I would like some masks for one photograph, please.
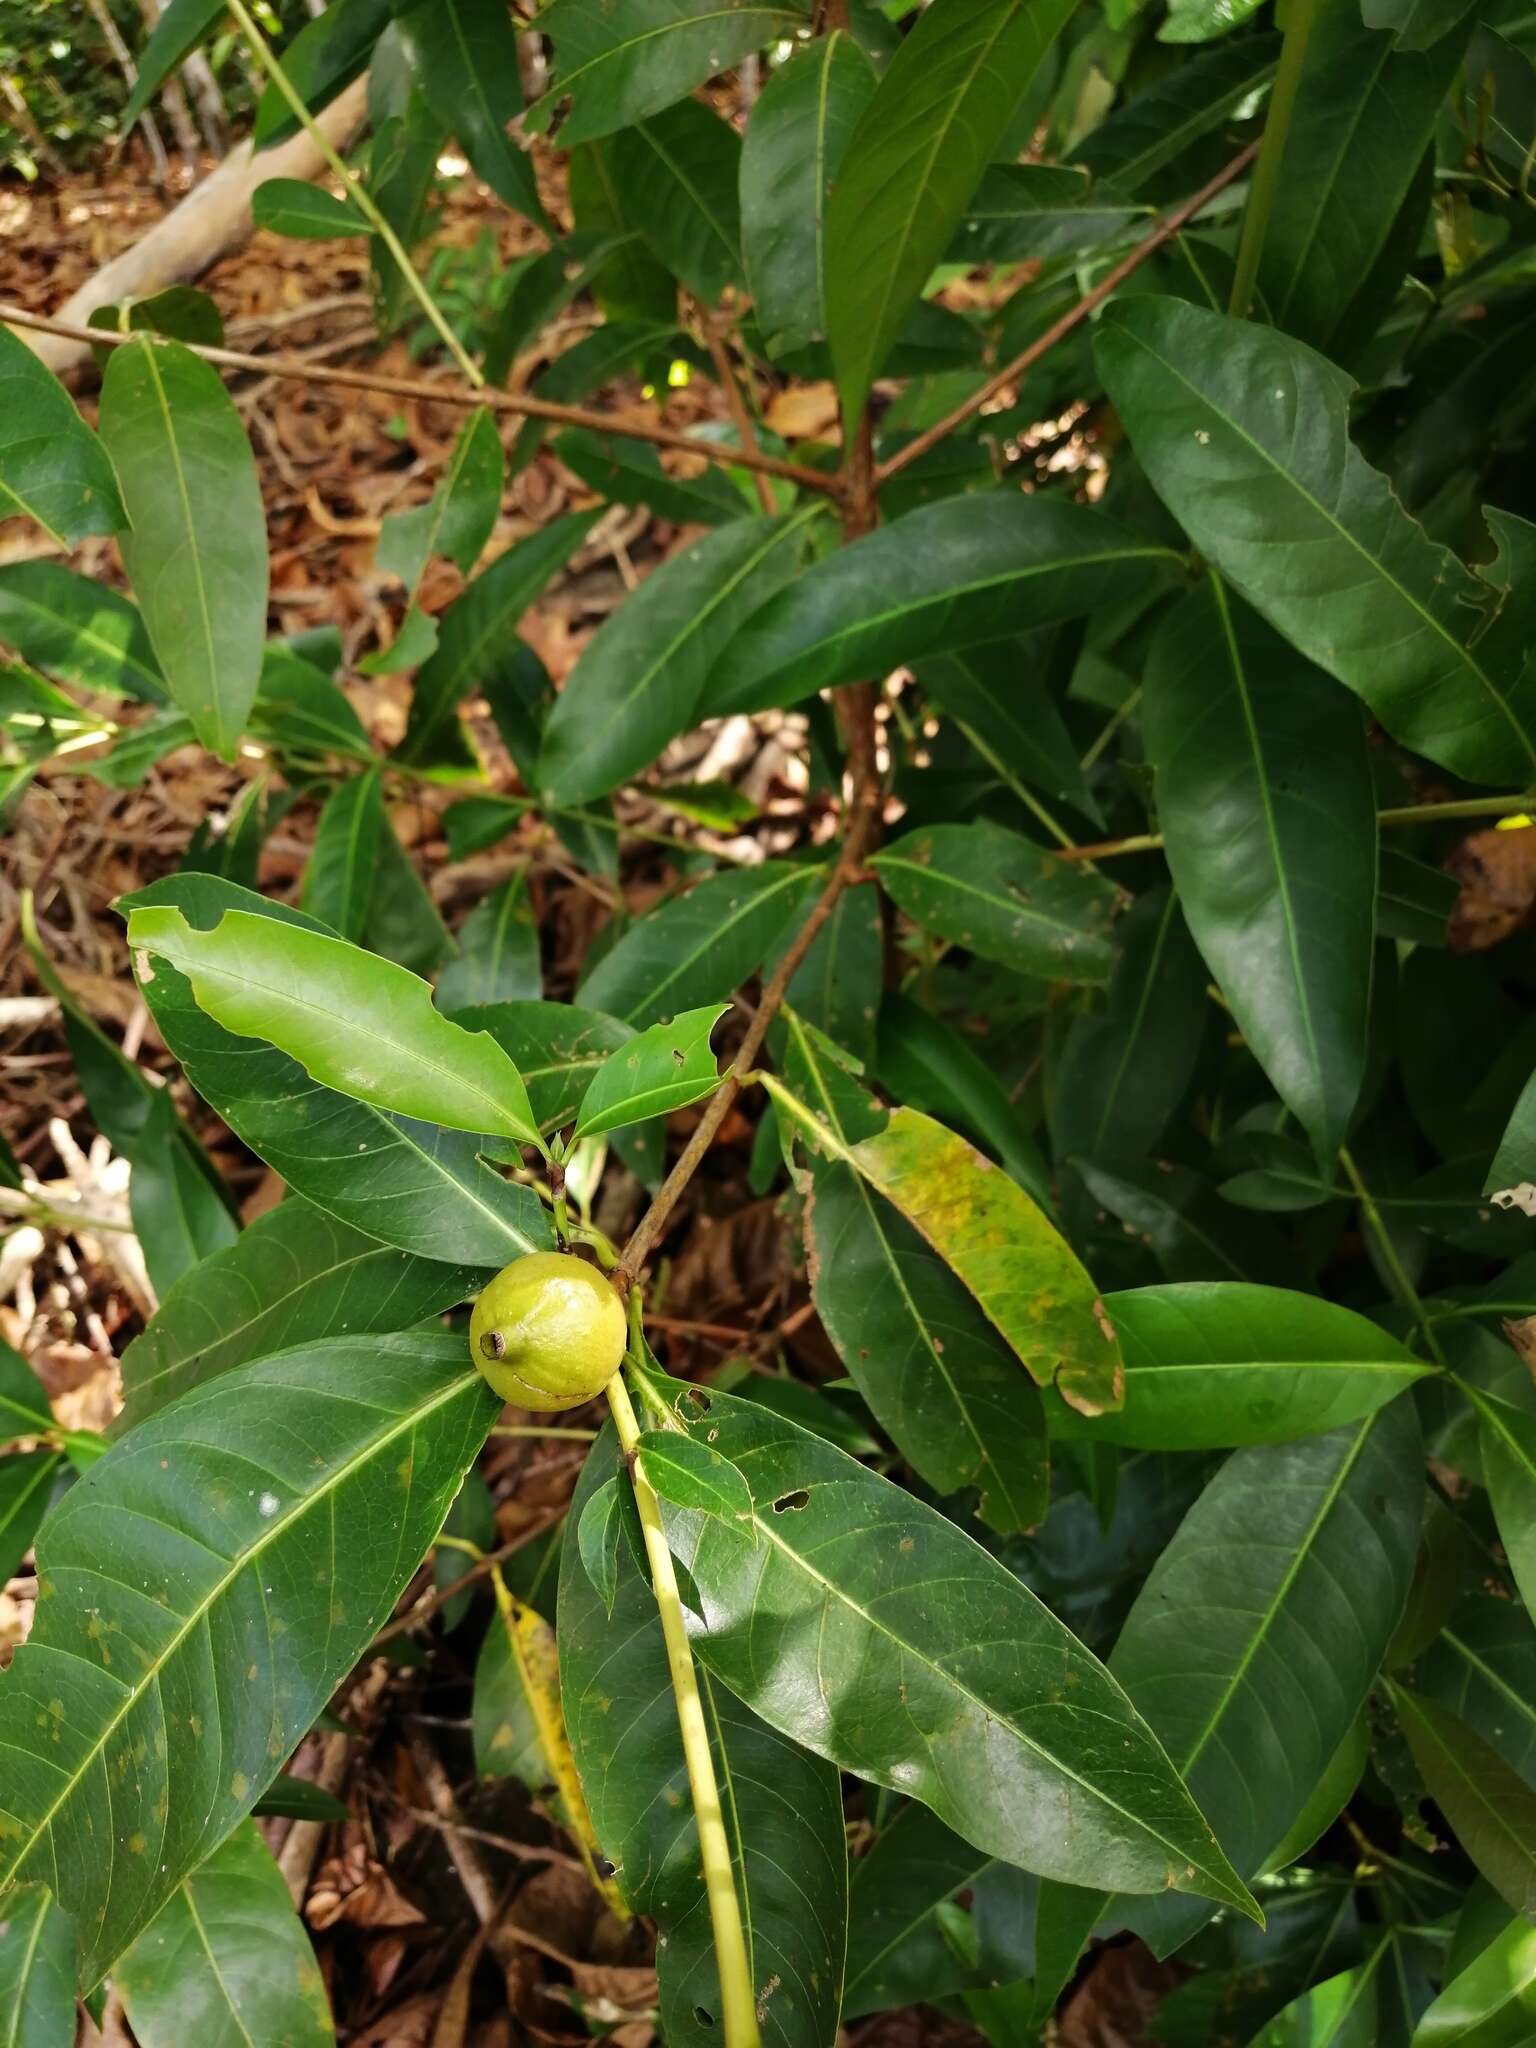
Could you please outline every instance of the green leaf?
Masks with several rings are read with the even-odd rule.
[[[1077,750],[1056,703],[1047,692],[1045,670],[1050,636],[1041,634],[932,657],[919,664],[919,679],[928,696],[960,727],[968,741],[1006,785],[1024,797],[1030,784],[1070,803],[1090,819],[1098,820],[1098,808],[1079,763]]]
[[[332,0],[323,14],[307,22],[282,49],[281,62],[290,82],[309,111],[320,111],[362,70],[392,18],[391,0]],[[253,146],[260,152],[296,130],[298,123],[276,85],[268,84],[260,98],[253,129]]]
[[[1398,51],[1376,23],[1365,25],[1354,7],[1324,7],[1314,21],[1286,141],[1286,163],[1308,169],[1280,179],[1263,244],[1257,284],[1275,325],[1318,349],[1335,355],[1358,310],[1386,312],[1417,245],[1429,205],[1419,203],[1408,249],[1393,262],[1393,235],[1399,211],[1408,202],[1472,23],[1469,13],[1430,50]]]
[[[620,1482],[617,1478],[607,1480],[588,1496],[579,1518],[577,1536],[579,1554],[591,1585],[599,1594],[606,1614],[611,1618],[618,1593],[621,1549],[625,1542]]]
[[[497,1039],[521,1071],[542,1131],[572,1124],[590,1081],[616,1051],[635,1036],[632,1027],[611,1016],[573,1004],[538,1001],[501,1001],[454,1012],[455,1020],[467,1028],[484,1030]]]
[[[706,716],[796,703],[818,690],[952,650],[1012,637],[1022,629],[1084,614],[1133,594],[1175,559],[1168,550],[1143,541],[1087,507],[1062,499],[997,491],[927,505],[836,551],[771,599],[726,648],[701,702]]]
[[[0,564],[0,640],[24,659],[66,681],[86,689],[158,703],[165,702],[165,686],[138,611],[124,595],[57,562],[39,559]]]
[[[532,1190],[506,1181],[480,1158],[481,1140],[383,1112],[314,1083],[293,1059],[259,1042],[232,1036],[200,1009],[185,978],[163,961],[143,991],[160,1031],[192,1083],[235,1133],[300,1195],[385,1243],[451,1264],[466,1262],[494,1271],[520,1253],[554,1247],[547,1212]],[[125,901],[122,907],[173,904],[210,923],[226,908],[240,908],[298,930],[319,929],[301,914],[211,877],[193,875],[165,879]]]
[[[1108,926],[1116,903],[1113,888],[1102,876],[1075,862],[1065,862],[1021,835],[989,823],[940,825],[911,833],[879,851],[870,862],[893,901],[917,923],[976,954],[1026,974],[1070,982],[1107,981],[1112,953]]]
[[[579,233],[603,238],[608,252],[594,266],[590,289],[609,322],[675,323],[677,308],[676,284],[637,232],[630,228],[619,188],[613,177],[608,143],[593,141],[572,145],[568,159],[568,192]],[[530,121],[538,114],[542,101],[533,111]],[[488,351],[487,372],[493,359]]]
[[[494,413],[484,406],[472,410],[458,436],[448,466],[430,500],[423,505],[385,519],[376,551],[377,568],[399,578],[413,598],[428,560],[438,554],[452,561],[467,577],[490,536],[500,507],[505,460]]]
[[[612,1054],[593,1078],[583,1098],[572,1142],[669,1113],[713,1094],[721,1079],[710,1040],[714,1027],[729,1006],[721,1003],[680,1013],[670,1021],[649,1027]]]
[[[386,809],[380,841],[380,856],[362,942],[368,949],[425,979],[453,949],[453,942],[417,868],[401,844]]]
[[[373,891],[383,823],[381,771],[374,769],[340,783],[321,811],[303,881],[301,896],[302,908],[345,940],[355,943],[361,940]]]
[[[289,1773],[281,1773],[272,1782],[254,1810],[257,1817],[281,1817],[326,1823],[350,1819],[350,1810],[345,1803],[316,1783]]]
[[[1476,1591],[1465,1596],[1415,1667],[1417,1688],[1472,1726],[1526,1782],[1536,1787],[1536,1629],[1522,1606],[1503,1597]]]
[[[733,126],[700,101],[687,99],[617,132],[608,146],[612,174],[621,192],[625,219],[644,236],[666,268],[706,305],[714,305],[728,287],[743,280],[738,188],[741,146]]]
[[[914,1110],[900,1106],[873,1130],[867,1110],[853,1124],[834,1068],[819,1059],[814,1070],[821,1102],[805,1102],[770,1075],[764,1084],[814,1152],[851,1168],[894,1205],[961,1280],[1040,1385],[1055,1384],[1068,1403],[1087,1415],[1120,1405],[1122,1372],[1116,1335],[1089,1276],[1063,1238],[1024,1191],[957,1135]],[[840,1134],[845,1123],[860,1133],[851,1143]],[[836,1124],[825,1114],[829,1095],[836,1103]]]
[[[496,0],[425,0],[396,14],[396,24],[415,76],[434,115],[460,142],[476,172],[506,204],[537,225],[546,225],[532,160],[507,134],[508,123],[523,110],[517,39],[509,11]]]
[[[915,299],[946,249],[1015,109],[1046,53],[1073,11],[1074,0],[1048,0],[1032,7],[1023,0],[941,0],[921,14],[892,59],[848,142],[828,206],[826,236],[827,326],[845,419],[856,420]]]
[[[875,1071],[893,1097],[969,1133],[975,1143],[997,1156],[1020,1186],[1048,1211],[1053,1204],[1049,1172],[1009,1093],[990,1066],[955,1027],[898,992],[889,990],[881,1001]]]
[[[1031,1528],[1043,1518],[1049,1502],[1044,1412],[1039,1395],[957,1277],[925,1247],[922,1237],[849,1164],[821,1159],[812,1151],[814,1191],[803,1220],[812,1288],[821,1319],[855,1383],[908,1462],[942,1494],[977,1487],[981,1517],[1001,1533]],[[884,1113],[840,1072],[835,1050],[792,1011],[788,1019],[788,1078],[844,1145],[882,1129]]]
[[[239,1229],[223,1190],[178,1119],[168,1090],[160,1090],[153,1097],[141,1136],[133,1148],[129,1194],[131,1223],[142,1248],[150,1280],[157,1295],[169,1290],[205,1258],[233,1243]]]
[[[52,1450],[0,1453],[0,1575],[0,1585],[11,1577],[31,1547],[48,1505],[52,1487],[61,1462],[59,1453]],[[15,1433],[6,1422],[0,1419],[0,1433]]]
[[[584,512],[557,519],[500,556],[482,572],[440,618],[438,650],[416,676],[407,731],[396,757],[402,765],[420,767],[473,764],[456,717],[458,704],[475,689],[493,690],[500,678],[515,671],[526,644],[515,633],[520,619],[581,543],[593,523],[596,513]]]
[[[1134,195],[1149,190],[1154,198],[1178,196],[1199,181],[1193,177],[1177,184],[1181,159],[1208,133],[1225,125],[1245,103],[1251,102],[1272,77],[1282,38],[1275,33],[1237,37],[1157,75],[1154,81],[1113,113],[1071,152],[1097,180],[1111,182],[1117,191]],[[1212,169],[1225,160],[1230,150],[1223,139]]]
[[[828,194],[857,121],[876,91],[876,75],[869,60],[848,31],[833,27],[773,72],[751,112],[740,163],[740,195],[743,254],[757,322],[770,358],[826,340],[826,218]]]
[[[605,794],[653,762],[672,738],[691,727],[722,652],[748,618],[795,576],[803,560],[808,527],[822,509],[816,504],[784,519],[743,518],[692,543],[659,566],[589,641],[563,687],[544,729],[537,774],[547,800],[570,805]]]
[[[0,517],[19,513],[34,520],[63,547],[87,535],[117,532],[130,522],[107,450],[86,425],[57,379],[12,329],[0,325]]]
[[[937,1928],[933,1910],[960,1891],[972,1889],[983,1874],[996,1867],[996,1860],[960,1839],[920,1803],[909,1802],[881,1829],[873,1848],[853,1865],[844,2016],[849,2021],[870,2012],[943,1997],[970,1981],[971,1973]]]
[[[667,1531],[701,1598],[695,1654],[747,1704],[844,1769],[921,1800],[975,1846],[1060,1879],[1159,1891],[1172,1884],[1256,1913],[1155,1739],[1104,1668],[1012,1574],[941,1515],[824,1442],[749,1402],[714,1392],[698,1430],[743,1473],[753,1496],[755,1528],[671,1512]],[[902,1713],[870,1714],[868,1700],[881,1695],[902,1705]],[[675,1416],[692,1391],[672,1384]]]
[[[371,232],[368,221],[352,203],[310,182],[298,179],[271,178],[256,187],[250,205],[255,226],[290,238],[325,239],[340,236],[366,236]]]
[[[715,468],[707,468],[696,477],[677,477],[663,470],[658,452],[647,443],[618,435],[599,435],[585,429],[569,429],[553,439],[552,450],[581,480],[612,503],[647,506],[656,516],[684,524],[699,523],[714,526],[743,518],[749,508],[743,494]]]
[[[537,923],[527,895],[527,873],[520,869],[478,903],[459,931],[459,952],[438,978],[437,997],[441,1009],[451,1014],[471,1005],[537,1000],[542,986]]]
[[[947,252],[950,260],[968,265],[1044,260],[1057,256],[1088,254],[1120,236],[1146,212],[1113,189],[1095,184],[1079,166],[994,163],[986,171]]]
[[[243,424],[216,371],[177,342],[146,338],[116,349],[106,371],[100,409],[101,434],[121,477],[131,531],[121,536],[120,549],[169,692],[208,749],[231,759],[257,692],[266,622],[268,574],[265,519],[255,466]]]
[[[683,895],[639,917],[578,985],[578,1000],[636,1026],[726,997],[758,968],[783,929],[802,914],[826,878],[821,867],[768,860],[755,867],[713,874]]]
[[[335,2038],[323,1980],[306,1931],[296,1913],[285,1881],[254,1822],[245,1821],[186,1879],[114,1968],[113,1979],[141,2048],[176,2048],[192,2034],[204,2042],[283,2042],[283,2048],[320,2048]]]
[[[283,750],[313,755],[335,753],[371,765],[374,758],[364,729],[339,685],[327,674],[289,646],[274,642],[265,649],[257,699],[251,715],[251,730],[266,737]]]
[[[0,1883],[26,1881],[45,1868],[82,1935],[81,1979],[93,1984],[250,1808],[379,1627],[425,1551],[484,1436],[498,1404],[455,1336],[419,1334],[335,1340],[248,1365],[190,1393],[113,1448],[51,1514],[38,1561],[46,1596],[0,1690],[0,1733],[9,1756],[0,1822]]]
[[[281,927],[271,918],[230,909],[210,931],[195,928],[178,909],[145,906],[130,912],[129,947],[186,973],[201,1008],[235,1034],[263,1038],[294,1057],[314,1079],[382,1109],[459,1129],[492,1132],[526,1144],[540,1142],[525,1089],[513,1063],[493,1040],[461,1030],[433,1007],[430,986],[402,968],[321,933]]]
[[[0,1338],[0,1440],[52,1430],[55,1425],[50,1403],[41,1383],[24,1357]]]
[[[663,18],[649,0],[553,0],[540,14],[540,29],[554,42],[557,64],[551,88],[530,110],[525,126],[536,132],[548,132],[558,109],[569,100],[570,108],[558,131],[562,149],[614,132],[682,100],[693,88],[764,45],[801,34],[806,24],[802,8],[787,4],[767,4],[767,0],[671,0]]]
[[[1536,2036],[1536,1930],[1524,1917],[1516,1917],[1463,1969],[1448,1980],[1433,2004],[1422,2014],[1413,2037],[1413,2048],[1514,2048]]]
[[[1408,940],[1418,945],[1444,947],[1448,942],[1447,923],[1460,891],[1453,876],[1394,847],[1382,846],[1379,853],[1376,922],[1379,937]]]
[[[1371,1959],[1359,1967],[1336,1974],[1292,2001],[1277,2018],[1255,2036],[1249,2048],[1374,2048],[1379,2039],[1378,1971],[1381,1958],[1389,1952],[1390,1942],[1382,1940]]]
[[[637,1442],[643,1471],[657,1496],[673,1506],[750,1525],[753,1511],[751,1494],[736,1467],[705,1443],[669,1430],[643,1430]]]
[[[1206,974],[1190,937],[1176,891],[1158,888],[1144,892],[1114,930],[1117,952],[1104,1013],[1080,1018],[1072,1027],[1055,1078],[1052,1100],[1052,1132],[1057,1156],[1128,1161],[1144,1156],[1156,1145],[1194,1078],[1202,1049]]]
[[[1509,1402],[1469,1385],[1465,1390],[1478,1415],[1480,1448],[1484,1473],[1500,1537],[1518,1588],[1530,1611],[1536,1612],[1536,1419]]]
[[[1210,577],[1167,618],[1152,644],[1145,684],[1146,742],[1155,767],[1159,824],[1188,925],[1255,1056],[1310,1136],[1319,1160],[1331,1162],[1346,1133],[1364,1078],[1374,936],[1377,833],[1373,782],[1359,711],[1328,677],[1309,667],[1266,624]]]
[[[1108,1164],[1077,1160],[1073,1166],[1094,1199],[1152,1251],[1170,1282],[1280,1278],[1286,1266],[1279,1243],[1250,1218],[1246,1218],[1219,1199],[1213,1186],[1190,1169],[1164,1162]]]
[[[137,74],[118,120],[119,133],[125,138],[173,71],[180,65],[224,12],[223,0],[168,0],[136,60]]]
[[[610,1480],[618,1448],[611,1429],[593,1446],[566,1520],[557,1621],[561,1688],[568,1730],[601,1853],[615,1866],[615,1881],[632,1908],[657,1919],[661,2016],[669,2048],[707,2048],[719,2039],[718,1986],[697,1839],[665,1649],[653,1596],[626,1542],[615,1548],[616,1592],[610,1616],[582,1561],[580,1538],[589,1503]],[[766,2048],[831,2048],[836,2035],[847,1924],[847,1865],[841,1792],[836,1770],[763,1722],[702,1670],[700,1689],[717,1778],[728,1793],[722,1804]]]
[[[1472,780],[1522,783],[1536,771],[1536,666],[1495,640],[1496,664],[1478,634],[1487,587],[1402,512],[1385,477],[1368,466],[1348,438],[1352,379],[1304,345],[1278,333],[1171,300],[1140,295],[1109,306],[1098,324],[1095,347],[1101,374],[1153,485],[1215,567],[1300,651],[1358,694],[1389,732],[1404,745]]]
[[[469,1297],[488,1275],[485,1266],[444,1264],[410,1255],[363,1233],[297,1196],[288,1196],[171,1290],[143,1332],[130,1343],[122,1358],[127,1427],[169,1405],[184,1392],[246,1362],[301,1343],[407,1329]]]
[[[1053,1409],[1053,1432],[1149,1449],[1189,1451],[1282,1443],[1337,1428],[1368,1416],[1433,1369],[1385,1331],[1348,1308],[1280,1288],[1228,1282],[1192,1282],[1139,1288],[1106,1296],[1104,1305],[1120,1338],[1125,1368],[1123,1408],[1091,1421]]]
[[[1510,1769],[1496,1750],[1455,1715],[1437,1703],[1394,1684],[1389,1688],[1403,1731],[1426,1786],[1468,1855],[1514,1911],[1530,1919],[1536,1912],[1536,1792]]]
[[[7,2014],[7,2048],[72,2048],[76,2038],[75,1967],[75,1935],[71,1923],[42,1885],[20,1889],[8,1903],[0,1928],[0,2010]]]
[[[226,339],[223,319],[216,302],[206,293],[184,284],[174,284],[145,298],[99,305],[88,315],[87,326],[112,332],[152,332],[202,347],[224,347]],[[104,370],[109,351],[97,345],[92,350]]]
[[[872,997],[883,975],[884,939],[879,892],[872,882],[843,889],[831,914],[817,934],[789,985],[788,1000],[797,1013],[857,1057],[866,1059],[873,1050],[877,1014]],[[771,975],[796,933],[787,930],[763,963],[764,972]]]

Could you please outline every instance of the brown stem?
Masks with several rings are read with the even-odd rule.
[[[876,471],[875,484],[881,486],[949,436],[958,426],[1026,372],[1110,296],[1133,273],[1172,238],[1252,162],[1260,145],[1256,142],[1247,147],[1202,188],[1165,217],[1075,305],[977,391],[897,453]]]
[[[718,382],[724,394],[729,414],[742,449],[755,456],[759,453],[754,426],[727,350],[724,338],[707,308],[700,307],[700,320]],[[765,514],[772,515],[777,509],[766,474],[760,469],[753,473],[761,508]]]
[[[466,384],[439,382],[327,366],[321,369],[290,355],[256,355],[210,346],[182,344],[204,360],[222,367],[319,385],[373,391],[389,396],[470,407],[483,405],[494,411],[539,419],[688,452],[715,463],[778,476],[827,495],[838,496],[842,487],[835,477],[749,448],[728,447],[666,427],[630,422],[589,409],[555,404],[526,394],[474,389]],[[9,306],[0,306],[0,324],[111,348],[144,339],[142,333],[127,335],[56,320]]]

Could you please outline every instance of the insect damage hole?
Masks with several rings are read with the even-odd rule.
[[[807,1505],[809,1498],[808,1490],[802,1488],[787,1492],[776,1499],[773,1503],[773,1512],[777,1514],[802,1509]]]

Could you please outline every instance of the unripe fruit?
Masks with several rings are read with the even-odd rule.
[[[535,1253],[512,1261],[487,1284],[474,1309],[469,1331],[473,1361],[495,1392],[505,1400],[532,1411],[551,1413],[574,1407],[600,1393],[621,1363],[627,1342],[626,1313],[616,1293],[594,1267],[569,1253]]]

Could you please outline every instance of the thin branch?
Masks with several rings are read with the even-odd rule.
[[[482,405],[497,411],[679,450],[727,467],[734,466],[778,476],[831,497],[840,495],[839,478],[755,450],[729,447],[670,428],[626,421],[589,409],[555,404],[532,396],[330,366],[318,367],[296,356],[251,354],[217,347],[184,343],[194,354],[219,367],[317,385],[370,391],[401,398],[469,407]],[[108,348],[144,338],[142,333],[123,335],[0,305],[0,324]]]
[[[1523,794],[1493,796],[1386,808],[1377,811],[1377,825],[1382,828],[1521,814],[1532,800]],[[1086,863],[1126,855],[1159,850],[1165,845],[1162,833],[1142,833],[1114,840],[1061,847],[1054,857]]]
[[[428,1592],[404,1614],[397,1617],[378,1631],[371,1641],[367,1654],[371,1655],[384,1643],[425,1623],[456,1595],[493,1570],[511,1556],[541,1536],[563,1518],[565,1510],[563,1504],[495,1550],[484,1554],[461,1575],[447,1585]]]
[[[876,471],[875,481],[878,488],[949,436],[958,426],[1021,376],[1096,310],[1128,278],[1246,170],[1257,154],[1259,143],[1249,145],[1202,188],[1165,217],[1079,301],[977,391],[896,454]]]
[[[733,425],[742,447],[756,454],[757,442],[754,427],[722,334],[708,308],[700,306],[699,310],[701,323],[718,383],[722,389]],[[773,515],[777,508],[765,474],[759,469],[754,476],[761,509],[766,515]]]

